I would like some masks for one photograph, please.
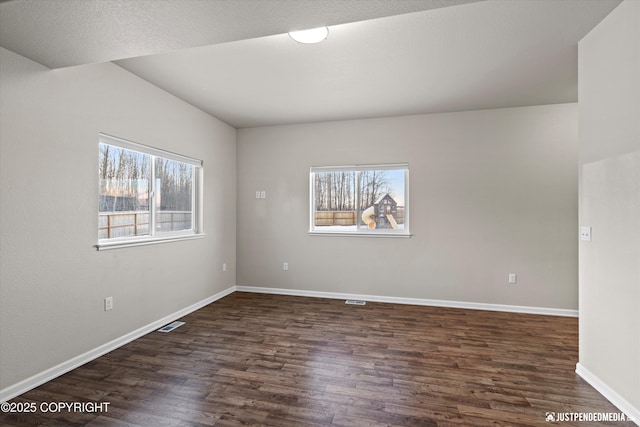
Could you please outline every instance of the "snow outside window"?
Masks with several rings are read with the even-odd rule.
[[[106,135],[100,133],[99,142],[98,186],[98,249],[145,244],[198,236],[200,232],[198,208],[201,204],[198,190],[201,186],[201,161]]]
[[[410,237],[409,228],[408,190],[409,171],[408,164],[388,164],[382,165],[337,166],[310,167],[310,234],[360,235],[392,237]]]

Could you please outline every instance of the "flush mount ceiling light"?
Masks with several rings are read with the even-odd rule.
[[[312,44],[321,42],[327,38],[329,31],[326,26],[307,30],[288,32],[289,36],[294,40],[300,43],[307,44]]]

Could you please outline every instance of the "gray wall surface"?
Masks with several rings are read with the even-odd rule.
[[[111,63],[51,70],[4,49],[0,49],[0,180],[1,184],[0,225],[0,390],[37,374],[207,298],[235,284],[235,230],[236,130]],[[98,199],[97,190],[98,140],[99,132],[204,160],[204,230],[207,236],[202,239],[96,252]],[[102,300],[109,296],[114,298],[114,309],[105,313]],[[222,262],[227,262],[231,270],[222,274]]]
[[[578,309],[577,284],[577,103],[532,107],[245,129],[238,130],[238,202],[237,285],[407,298],[430,299],[565,309]],[[314,166],[390,163],[409,162],[411,239],[387,238],[309,236],[309,167]],[[507,285],[508,273],[518,273],[518,284]],[[266,190],[267,199],[255,199],[256,190]],[[289,262],[289,271],[283,271],[282,263]]]
[[[579,256],[580,364],[605,385],[635,408],[635,413],[640,415],[640,2],[628,0],[620,5],[579,43],[579,70],[580,190],[579,197],[580,225],[592,227],[592,241],[580,241]]]

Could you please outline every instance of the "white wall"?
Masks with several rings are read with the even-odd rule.
[[[238,130],[238,200],[237,285],[410,298],[446,300],[576,310],[577,302],[577,104],[532,107],[247,129]],[[383,163],[410,162],[410,199],[412,239],[307,236],[309,212],[309,166]],[[518,273],[518,285],[507,285],[507,274]],[[267,190],[266,200],[255,200],[255,190]],[[282,262],[289,262],[289,271],[282,271]]]
[[[99,64],[52,71],[5,49],[0,49],[0,181],[1,185],[0,224],[0,390],[8,387],[211,296],[235,284],[235,202],[236,154],[234,129],[112,64]],[[203,239],[99,252],[93,247],[97,242],[97,172],[99,131],[144,144],[202,159],[205,167],[204,224],[207,237]],[[114,296],[114,310],[103,311],[103,297]],[[222,262],[228,262],[231,271],[222,274]]]
[[[580,353],[578,371],[615,403],[636,417],[636,422],[640,422],[640,1],[625,0],[579,43],[579,54],[580,204],[580,225],[592,227],[592,242],[580,242],[579,250],[580,336]]]

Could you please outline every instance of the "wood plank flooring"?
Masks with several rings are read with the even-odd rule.
[[[321,299],[236,292],[179,320],[187,323],[170,333],[153,332],[10,401],[40,407],[43,402],[110,402],[106,412],[38,411],[31,414],[0,414],[0,425],[13,426],[232,426],[247,425],[288,426],[550,426],[545,418],[548,413],[620,412],[574,373],[578,347],[578,326],[575,318],[376,303],[361,306],[345,305],[343,300]],[[556,423],[563,426],[633,426],[632,422],[575,422]]]

